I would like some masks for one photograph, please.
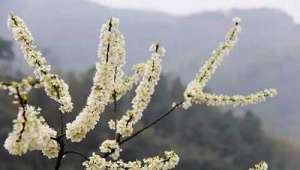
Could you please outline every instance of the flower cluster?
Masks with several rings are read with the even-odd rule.
[[[120,154],[120,153],[122,150],[119,145],[117,141],[115,140],[104,140],[106,141],[102,142],[101,146],[99,148],[102,153],[109,153],[111,158],[112,157],[115,161],[116,160],[119,158]]]
[[[87,170],[105,170],[109,169],[114,170],[112,169],[121,170],[167,170],[175,168],[179,161],[179,158],[177,154],[172,151],[166,151],[164,157],[159,157],[159,156],[143,159],[143,161],[136,160],[136,161],[125,162],[121,160],[115,161],[108,161],[100,156],[96,154],[94,154],[90,157],[88,161],[84,162],[83,165]]]
[[[106,170],[107,165],[106,160],[99,155],[98,155],[94,153],[93,152],[92,156],[90,156],[88,161],[83,162],[82,165],[88,170]]]
[[[9,92],[8,94],[13,96],[15,100],[12,102],[15,104],[20,104],[20,97],[24,98],[26,101],[29,91],[33,88],[37,88],[40,86],[39,81],[38,81],[33,78],[29,76],[29,77],[23,79],[19,82],[15,82],[15,81],[7,83],[3,82],[0,82],[0,89],[5,90],[6,90]]]
[[[119,23],[118,19],[114,18],[110,18],[108,22],[102,26],[102,30],[100,36],[99,53],[98,51],[99,60],[96,65],[96,71],[91,92],[87,100],[87,104],[72,123],[68,123],[67,126],[66,136],[73,142],[79,142],[85,137],[87,133],[95,127],[100,118],[100,114],[105,110],[105,106],[110,102],[112,102],[112,98],[113,94],[117,97],[129,90],[132,86],[133,81],[122,72],[122,67],[125,62],[125,58],[124,39],[122,34],[118,29]]]
[[[250,168],[249,170],[267,170],[268,168],[268,166],[266,162],[263,161],[259,163],[254,166],[254,168]]]
[[[231,105],[237,106],[238,105],[245,105],[262,102],[266,100],[266,97],[272,97],[276,95],[277,95],[277,91],[274,89],[265,89],[265,90],[257,92],[256,93],[245,96],[239,95],[228,96],[226,95],[218,95],[207,93],[203,93],[200,95],[195,96],[194,101],[194,102],[199,104],[204,103],[208,105],[216,106]]]
[[[219,95],[211,94],[203,92],[203,88],[204,88],[207,82],[215,72],[218,66],[222,63],[224,56],[228,55],[234,46],[237,41],[237,36],[241,30],[240,23],[240,18],[234,18],[233,21],[234,24],[227,34],[225,38],[225,42],[218,47],[217,50],[213,51],[212,55],[205,63],[197,74],[194,80],[189,83],[184,93],[184,97],[183,108],[188,109],[192,104],[192,102],[199,104],[201,103],[205,103],[208,105],[246,105],[260,102],[264,101],[268,97],[274,97],[277,93],[275,89],[268,89],[251,94],[246,96],[238,95],[231,96],[223,95]]]
[[[56,131],[50,128],[47,124],[44,119],[40,114],[40,109],[37,109],[27,104],[28,94],[30,90],[34,87],[39,87],[39,82],[30,77],[23,79],[19,82],[14,82],[8,83],[0,82],[0,89],[7,90],[9,91],[9,95],[12,95],[14,98],[14,103],[19,105],[18,109],[19,111],[17,117],[13,122],[13,132],[9,133],[8,137],[5,142],[4,146],[10,154],[17,155],[22,155],[29,151],[37,150],[41,150],[44,155],[50,158],[57,157],[59,149],[59,147],[56,141],[51,138],[56,138]]]
[[[41,52],[39,51],[34,43],[34,40],[29,30],[22,19],[15,15],[11,14],[8,19],[8,26],[12,33],[15,39],[19,44],[24,54],[25,60],[30,66],[34,68],[34,72],[36,77],[40,80],[41,84],[45,89],[48,96],[56,101],[61,104],[60,110],[63,112],[70,112],[73,108],[73,104],[71,101],[71,97],[69,93],[69,88],[67,84],[55,74],[50,73],[51,69],[50,65],[49,65],[44,57],[43,57]]]
[[[16,155],[20,155],[19,156],[24,154],[28,151],[41,150],[43,154],[49,158],[53,158],[58,156],[59,147],[56,141],[51,138],[56,138],[56,131],[50,128],[46,123],[44,119],[40,114],[39,109],[36,109],[32,106],[26,105],[25,108],[19,107],[19,111],[17,119],[14,120],[13,131],[9,133],[8,137],[5,141],[4,146],[10,154]]]
[[[119,20],[116,18],[110,18],[109,22],[111,23],[104,25],[102,29],[104,30],[108,27],[110,26],[112,27],[107,29],[110,30],[114,29],[111,33],[111,37],[104,34],[101,35],[106,37],[103,38],[108,39],[108,40],[103,43],[100,44],[100,49],[105,47],[107,46],[106,50],[109,50],[109,52],[101,50],[100,51],[103,55],[104,53],[102,52],[106,52],[106,57],[110,57],[113,61],[112,65],[114,66],[113,81],[112,87],[113,91],[111,95],[110,94],[110,98],[109,103],[114,102],[119,99],[130,90],[132,89],[133,85],[136,81],[136,77],[134,76],[131,77],[126,75],[122,69],[126,61],[125,54],[125,47],[124,49],[125,43],[124,37],[122,34],[118,29],[119,25]]]
[[[150,51],[152,51],[151,58],[148,60],[140,71],[143,71],[143,76],[141,81],[136,89],[136,95],[133,99],[131,103],[132,103],[132,109],[128,110],[122,117],[121,119],[116,122],[116,132],[122,136],[123,137],[129,136],[132,134],[133,130],[133,126],[141,119],[143,111],[145,110],[150,102],[152,94],[154,93],[155,87],[157,84],[159,80],[161,68],[161,57],[164,56],[165,51],[166,50],[157,43],[153,43],[150,48]],[[110,127],[114,129],[114,127],[112,123],[110,123]]]

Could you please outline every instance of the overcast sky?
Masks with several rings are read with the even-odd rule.
[[[280,9],[284,11],[293,16],[294,20],[300,23],[300,0],[89,0],[94,1],[101,4],[118,8],[128,8],[144,10],[152,10],[161,11],[172,14],[179,15],[185,15],[204,11],[211,10],[227,10],[233,8],[238,8],[242,9],[264,7],[268,7],[273,8]]]

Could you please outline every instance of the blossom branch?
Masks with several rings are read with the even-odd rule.
[[[96,71],[91,92],[87,100],[87,104],[82,110],[73,122],[66,124],[66,130],[64,127],[65,123],[63,113],[72,111],[73,106],[68,85],[55,74],[51,74],[51,67],[38,49],[30,32],[22,19],[13,14],[11,14],[8,20],[8,25],[15,39],[19,44],[24,54],[25,60],[34,70],[37,81],[30,78],[24,79],[19,83],[14,82],[8,83],[0,82],[0,89],[8,90],[10,95],[14,95],[15,101],[19,106],[19,110],[17,118],[14,122],[13,130],[9,135],[5,142],[4,146],[11,154],[18,155],[22,155],[29,151],[40,150],[43,154],[49,158],[56,158],[55,170],[59,170],[64,157],[71,154],[79,156],[85,160],[82,165],[88,170],[95,169],[152,169],[165,170],[174,168],[178,164],[179,158],[175,152],[171,151],[167,151],[164,158],[157,156],[136,161],[124,162],[120,159],[121,145],[131,140],[157,124],[181,106],[187,110],[193,103],[219,106],[220,105],[247,105],[264,101],[268,97],[273,97],[278,93],[273,89],[268,89],[245,96],[239,95],[218,95],[211,93],[207,93],[203,91],[206,84],[215,72],[217,68],[222,62],[224,57],[228,55],[237,41],[237,37],[241,29],[239,17],[234,19],[234,24],[227,34],[224,42],[213,52],[211,56],[199,71],[194,80],[189,83],[183,95],[184,100],[174,104],[168,111],[160,115],[141,129],[134,132],[134,125],[138,123],[141,119],[145,110],[149,104],[158,82],[161,70],[161,58],[165,53],[165,49],[160,47],[159,43],[155,43],[150,46],[151,56],[149,60],[145,63],[140,64],[133,68],[136,74],[131,77],[127,76],[122,69],[125,62],[125,57],[124,38],[122,34],[118,29],[119,25],[118,19],[112,17],[103,25],[100,40],[98,55],[100,59],[96,65]],[[77,151],[71,150],[65,150],[67,143],[65,137],[69,139],[73,142],[79,142],[86,137],[87,133],[95,127],[107,105],[113,103],[113,112],[117,114],[117,101],[131,89],[134,83],[136,83],[140,77],[142,79],[136,89],[136,95],[132,100],[132,106],[118,121],[110,120],[109,125],[110,129],[115,130],[115,135],[113,140],[105,140],[99,148],[103,155],[101,156],[94,153],[90,158]],[[40,84],[44,89],[49,97],[58,102],[61,106],[58,115],[58,133],[48,126],[44,118],[39,115],[41,110],[27,104],[28,93],[36,84]],[[255,166],[255,170],[266,170],[267,166],[263,163]],[[106,159],[109,155],[112,159]]]
[[[117,141],[119,145],[121,145],[129,141],[130,140],[131,140],[148,129],[155,125],[172,113],[183,104],[184,101],[181,101],[179,102],[172,107],[165,113],[162,114],[157,118],[151,122],[141,129],[137,131],[130,136],[122,140]],[[111,155],[114,151],[115,150],[110,151],[112,152],[106,153],[103,155],[102,154],[102,158],[105,158]]]
[[[23,20],[17,16],[15,14],[11,13],[8,19],[8,26],[12,33],[15,39],[18,43],[22,50],[25,59],[28,64],[34,69],[34,73],[37,79],[41,80],[41,84],[44,88],[48,96],[56,101],[60,104],[60,109],[63,113],[70,112],[73,108],[73,104],[71,100],[71,97],[69,93],[69,88],[67,84],[55,74],[51,74],[51,67],[38,49],[34,42],[34,38]],[[60,96],[57,96],[55,89],[58,89],[60,93]]]
[[[111,18],[107,23],[103,25],[101,34],[100,35],[100,41],[98,53],[99,60],[96,65],[96,72],[94,77],[92,89],[88,97],[86,106],[84,107],[73,122],[67,124],[66,137],[73,142],[80,142],[84,138],[90,130],[94,129],[99,120],[101,115],[104,111],[107,104],[111,103],[112,96],[114,89],[114,81],[115,67],[121,67],[125,62],[125,58],[124,39],[122,34],[117,29],[119,24],[117,19]]]
[[[26,113],[27,101],[28,92],[30,91],[32,87],[33,87],[40,83],[39,82],[38,80],[34,80],[32,77],[28,77],[26,78],[21,80],[19,83],[15,82],[0,82],[0,88],[9,90],[10,94],[13,95],[16,100],[15,102],[17,102],[21,108],[22,112],[21,115],[24,120],[22,121],[21,126],[21,130],[20,130],[18,138],[16,142],[20,142],[22,138],[23,133],[24,133],[27,121]]]

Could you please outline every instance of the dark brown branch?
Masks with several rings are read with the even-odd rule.
[[[64,134],[64,118],[62,113],[60,111],[58,116],[59,128],[59,132],[60,132],[58,136],[60,136]],[[61,95],[60,94],[59,86],[55,85],[53,85],[53,87],[55,90],[57,97],[58,98],[60,98]],[[55,76],[51,78],[56,78]]]
[[[65,147],[65,142],[63,136],[64,138],[64,118],[62,112],[59,112],[58,118],[59,124],[59,130],[60,132],[58,136],[57,134],[56,140],[60,146],[60,148],[58,156],[56,161],[55,170],[59,170],[63,157],[65,152],[64,153]],[[53,87],[55,90],[58,98],[60,98],[60,94],[59,87],[55,85]],[[53,78],[55,78],[54,76]]]
[[[155,49],[156,54],[157,53],[159,48],[159,44],[157,42]],[[152,72],[154,72],[155,67],[155,63],[153,59],[152,68]],[[152,77],[153,76],[149,76],[148,81],[151,81]]]
[[[56,140],[58,143],[60,147],[60,148],[56,162],[55,169],[55,170],[59,170],[59,169],[61,165],[62,159],[63,159],[65,146],[64,140],[65,139],[61,138]]]
[[[60,132],[59,136],[62,136],[64,133],[64,118],[62,113],[59,114],[60,128]]]
[[[24,120],[22,123],[22,127],[19,135],[17,141],[19,143],[22,138],[22,136],[25,130],[27,120],[26,113],[27,97],[25,97],[21,94],[25,92],[22,91],[22,84],[16,84],[9,82],[1,82],[1,85],[8,87],[12,86],[11,87],[15,88],[16,92],[14,95],[16,96],[19,104],[22,108],[22,116]],[[33,80],[35,81],[29,82],[31,86],[36,86],[34,85],[39,84],[39,81],[37,80]],[[26,93],[25,93],[26,95],[28,94]]]
[[[106,58],[106,63],[108,63],[109,55],[110,48],[110,44],[108,43],[107,47]]]
[[[157,53],[159,48],[159,43],[157,43],[155,49],[156,54]]]
[[[165,113],[160,116],[159,117],[148,124],[143,128],[139,130],[130,136],[124,139],[119,142],[120,145],[123,144],[137,136],[149,128],[155,125],[160,121],[165,118],[174,111],[181,105],[182,105],[183,101],[182,101],[178,103],[170,109]]]
[[[77,155],[81,157],[85,160],[89,160],[89,158],[83,154],[79,152],[75,151],[65,151],[63,155],[72,154]]]
[[[109,55],[110,47],[110,43],[108,42],[106,56],[106,63],[108,63]],[[112,28],[112,18],[110,18],[108,31],[111,32]],[[108,39],[108,41],[109,41],[109,40]]]
[[[27,120],[26,113],[26,108],[27,100],[23,98],[21,94],[20,93],[19,87],[17,85],[16,89],[17,95],[19,102],[19,103],[21,106],[23,110],[22,115],[22,116],[24,120],[24,122],[22,122],[22,128],[20,132],[20,134],[17,140],[18,143],[22,138],[23,133],[24,133]]]
[[[18,23],[13,13],[11,11],[10,16],[15,25],[18,26]]]
[[[117,111],[117,92],[114,90],[112,95],[113,99],[113,105],[114,103],[113,112],[116,113]]]
[[[57,159],[56,161],[55,170],[59,170],[64,154],[65,144],[63,136],[64,137],[63,131],[64,133],[64,127],[63,129],[64,124],[63,117],[62,113],[59,113],[60,129],[60,135],[57,136],[54,140],[58,143],[60,147]]]
[[[114,106],[114,112],[116,115],[117,111],[117,98],[115,97],[117,97],[115,89],[113,94]],[[119,143],[121,139],[121,135],[116,132],[115,135],[115,139],[117,142],[118,143]]]
[[[175,111],[178,107],[182,105],[184,101],[182,101],[178,103],[167,111],[166,113],[162,114],[157,118],[151,122],[141,129],[136,132],[130,136],[122,140],[123,139],[118,139],[120,140],[116,142],[120,143],[118,144],[121,145],[125,143],[134,138],[146,130],[155,125],[162,120]],[[113,149],[110,153],[106,153],[101,157],[105,158],[112,154],[114,151]]]
[[[57,139],[65,137],[67,135],[64,133],[59,135],[58,134]]]
[[[111,32],[112,26],[112,17],[110,17],[109,26],[109,27],[108,31]]]
[[[106,153],[100,157],[105,158],[106,158],[110,155],[116,150],[112,149],[111,152]]]

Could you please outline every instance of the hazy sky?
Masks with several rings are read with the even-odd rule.
[[[300,22],[300,0],[89,0],[94,1],[104,5],[110,6],[118,8],[127,8],[147,10],[152,10],[161,11],[177,15],[184,15],[210,10],[227,10],[233,8],[240,8],[242,9],[247,8],[268,7],[273,8],[280,9],[284,11],[293,16],[295,21]]]

